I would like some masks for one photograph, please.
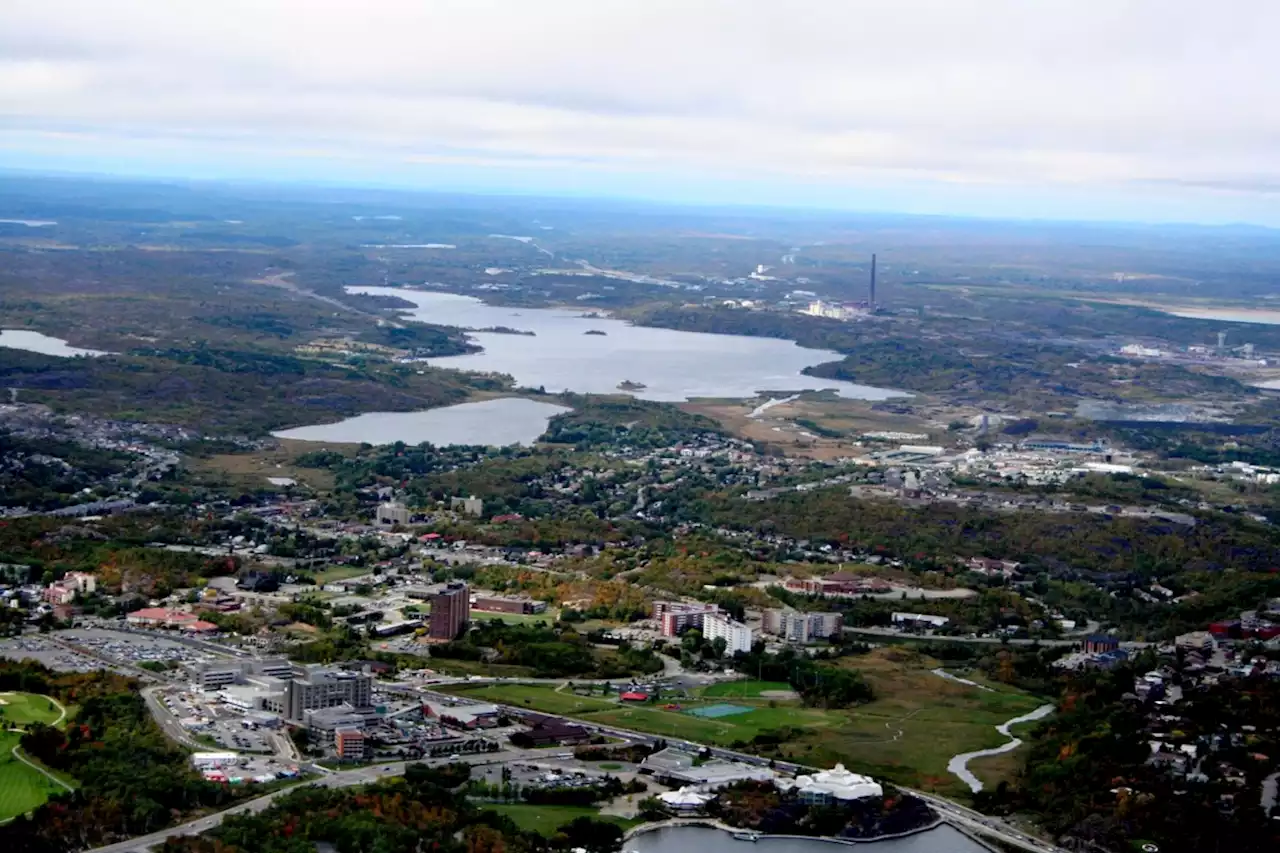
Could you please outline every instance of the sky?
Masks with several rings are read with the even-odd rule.
[[[1271,0],[753,0],[40,0],[0,3],[0,167],[175,177],[318,182],[452,190],[636,197],[681,202],[756,204],[1010,217],[1280,224],[1279,3]]]

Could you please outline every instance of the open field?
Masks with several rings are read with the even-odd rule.
[[[366,567],[350,565],[330,565],[323,569],[315,572],[313,576],[318,587],[328,583],[344,580],[369,574],[370,569]]]
[[[709,697],[740,698],[761,698],[761,693],[786,692],[793,692],[791,685],[785,682],[749,681],[730,682],[712,685],[702,691],[702,696]],[[763,698],[778,698],[767,696]]]
[[[592,807],[557,805],[504,804],[479,804],[482,809],[491,810],[510,818],[523,830],[537,832],[547,837],[553,836],[558,828],[579,817],[584,816],[615,823],[625,830],[644,821],[599,814],[599,809]]]
[[[554,624],[559,615],[559,610],[555,608],[549,608],[546,612],[539,614],[520,614],[480,611],[472,610],[471,617],[473,622],[490,621],[498,621],[508,624],[533,624],[541,621],[549,625]]]
[[[664,710],[660,704],[633,706],[599,698],[578,696],[543,685],[457,685],[447,690],[479,700],[521,706],[675,739],[750,750],[754,739],[788,729],[785,741],[779,747],[757,746],[759,752],[816,766],[829,766],[841,761],[854,770],[901,784],[959,797],[968,796],[968,788],[946,771],[946,764],[954,754],[997,746],[1006,741],[993,727],[1042,705],[1038,698],[994,683],[988,691],[943,679],[931,672],[938,662],[906,648],[882,648],[862,656],[843,659],[840,664],[860,671],[877,692],[876,700],[856,708],[832,710],[802,707],[799,702],[759,697],[764,690],[785,689],[787,685],[757,682],[754,697],[750,681],[743,697],[743,683],[716,685],[688,698],[671,698],[682,710]],[[686,713],[687,709],[727,701],[752,707],[751,712],[715,719],[703,719]],[[994,760],[990,768],[977,767],[992,784],[1010,776],[1016,764]]]
[[[327,469],[302,467],[295,464],[295,459],[304,453],[323,450],[349,454],[354,452],[356,445],[281,440],[278,446],[245,453],[220,454],[193,460],[191,464],[198,475],[222,480],[248,490],[268,489],[275,488],[268,482],[267,477],[293,478],[302,486],[318,490],[327,490],[333,487],[333,474]]]
[[[19,744],[20,736],[17,732],[0,732],[0,822],[31,811],[46,801],[51,794],[62,792],[64,788],[47,778],[36,769],[23,763],[13,755],[14,748]]]
[[[47,697],[30,693],[10,692],[0,694],[0,726],[5,728],[33,723],[53,724],[63,716],[59,706]]]

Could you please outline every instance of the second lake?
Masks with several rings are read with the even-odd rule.
[[[432,366],[508,374],[522,387],[544,387],[547,392],[619,393],[619,382],[628,381],[646,386],[632,393],[647,400],[677,402],[699,397],[752,398],[766,391],[833,390],[845,398],[875,400],[907,395],[898,391],[802,375],[802,369],[842,358],[838,353],[804,348],[790,341],[769,338],[697,333],[632,325],[616,319],[583,316],[583,312],[564,309],[537,309],[491,306],[469,296],[383,287],[352,287],[351,293],[392,296],[415,303],[416,308],[405,312],[411,319],[430,324],[476,329],[504,327],[534,333],[529,335],[479,332],[469,334],[484,351],[467,355],[430,359]]]

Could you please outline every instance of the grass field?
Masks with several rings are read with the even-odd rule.
[[[6,821],[18,815],[25,814],[45,802],[49,796],[66,789],[47,778],[37,770],[19,761],[13,754],[13,749],[18,745],[21,735],[15,732],[0,732],[0,821]]]
[[[0,693],[0,727],[22,726],[31,723],[53,724],[63,716],[59,706],[46,696],[28,693],[9,692],[11,693]]]
[[[786,685],[758,683],[753,698],[749,681],[743,697],[741,683],[716,685],[689,699],[676,700],[683,710],[665,710],[658,705],[626,706],[610,700],[577,696],[543,685],[460,685],[447,689],[480,700],[516,705],[672,738],[723,746],[749,744],[757,735],[787,726],[799,732],[771,754],[815,766],[829,766],[841,761],[854,770],[913,787],[959,797],[969,796],[968,788],[945,770],[951,755],[996,746],[1006,742],[994,726],[1039,707],[1040,699],[995,683],[989,691],[942,679],[930,672],[939,663],[907,648],[882,648],[865,655],[843,659],[840,664],[859,670],[877,693],[875,701],[852,709],[830,710],[803,707],[799,702],[758,697],[761,690],[786,689]],[[716,719],[702,719],[683,712],[690,708],[728,700],[755,708],[749,713]],[[989,767],[976,763],[973,771],[992,784],[1011,775],[1017,762],[993,760]]]
[[[471,617],[473,622],[490,621],[499,621],[506,624],[519,625],[531,624],[542,622],[549,626],[555,623],[558,618],[559,612],[557,608],[549,608],[546,612],[539,614],[521,614],[490,612],[471,610]]]
[[[317,586],[322,586],[327,583],[335,582],[365,575],[370,573],[370,568],[351,565],[332,565],[314,573]]]
[[[703,690],[702,695],[708,697],[733,698],[759,698],[763,692],[792,692],[791,684],[784,682],[751,681],[730,682],[711,685]]]
[[[506,804],[480,804],[480,808],[495,811],[510,818],[523,830],[537,832],[547,837],[553,836],[558,828],[579,817],[585,816],[615,823],[621,826],[624,830],[643,822],[614,816],[601,816],[598,809],[589,807],[554,805]]]

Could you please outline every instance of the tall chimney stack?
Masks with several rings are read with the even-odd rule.
[[[869,290],[869,307],[870,311],[874,312],[876,307],[876,255],[873,253],[872,257]]]

